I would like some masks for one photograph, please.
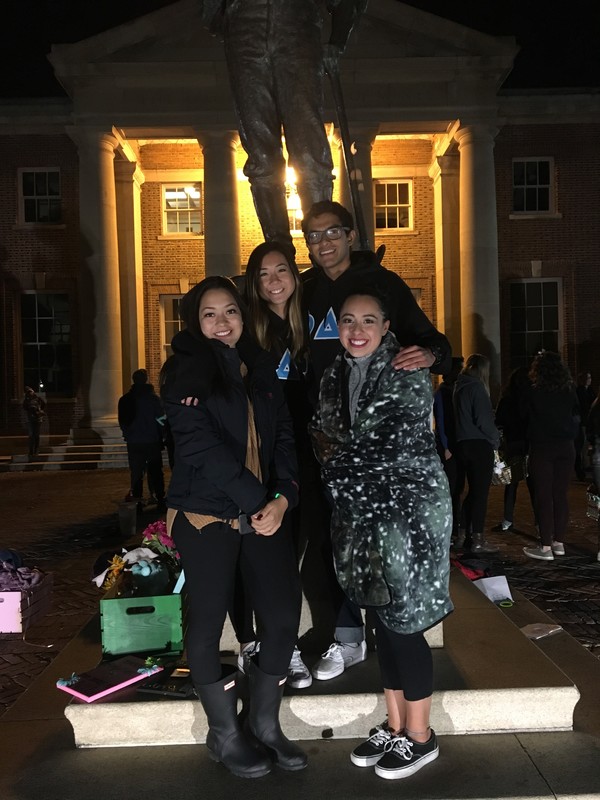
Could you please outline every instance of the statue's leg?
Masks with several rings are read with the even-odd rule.
[[[248,177],[256,210],[265,239],[283,241],[292,244],[285,195],[285,162],[283,157],[281,135],[281,121],[274,93],[273,68],[263,54],[255,59],[246,55],[240,57],[233,48],[227,53],[232,89],[238,118],[241,143],[248,156],[243,173]]]
[[[332,174],[333,166],[330,145],[325,132],[322,111],[323,77],[320,61],[312,61],[305,59],[293,63],[288,59],[278,59],[275,68],[277,101],[281,113],[287,147],[291,164],[296,171],[298,192],[300,196],[303,212],[306,213],[312,204],[321,200],[331,199],[333,182]]]

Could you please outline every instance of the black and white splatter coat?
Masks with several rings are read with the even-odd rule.
[[[437,453],[431,428],[432,390],[429,370],[397,371],[390,364],[399,347],[394,335],[389,331],[370,362],[352,426],[348,412],[346,366],[343,355],[339,355],[323,376],[318,407],[311,428],[315,452],[322,465],[322,475],[335,500],[331,529],[336,572],[340,585],[349,598],[362,607],[374,607],[384,624],[396,633],[409,634],[426,630],[453,610],[448,590],[451,523],[451,504],[447,480]]]

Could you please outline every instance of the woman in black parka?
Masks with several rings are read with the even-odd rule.
[[[181,300],[180,314],[187,327],[172,339],[173,355],[166,361],[161,378],[161,394],[175,443],[175,459],[167,500],[167,523],[181,557],[189,599],[187,654],[196,690],[208,717],[207,745],[212,755],[236,775],[253,778],[268,773],[272,761],[287,770],[298,770],[307,765],[306,754],[284,737],[277,721],[285,678],[298,631],[301,596],[297,564],[286,512],[297,503],[298,489],[293,430],[271,355],[261,349],[245,330],[245,309],[235,286],[228,278],[215,276],[204,279]],[[260,650],[250,662],[248,672],[250,695],[248,722],[250,738],[239,728],[234,670],[220,663],[219,644],[225,619],[232,600],[238,562],[261,627]],[[197,398],[197,403],[185,404],[186,397]]]

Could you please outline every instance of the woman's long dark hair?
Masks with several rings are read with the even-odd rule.
[[[248,316],[246,307],[236,286],[230,278],[223,276],[209,276],[197,284],[184,295],[179,304],[179,315],[188,333],[192,336],[194,353],[202,363],[202,370],[196,374],[189,373],[183,374],[177,370],[178,362],[176,356],[169,357],[164,363],[160,373],[160,385],[162,394],[168,381],[176,378],[178,387],[181,391],[182,398],[190,396],[202,398],[216,392],[227,396],[229,388],[229,382],[225,374],[223,366],[215,351],[214,343],[202,333],[200,323],[199,312],[203,296],[210,290],[223,290],[229,293],[240,311],[244,327],[238,345],[246,350],[248,336],[245,332]]]
[[[556,391],[568,389],[572,386],[572,379],[569,369],[563,364],[560,354],[549,351],[543,351],[536,356],[530,368],[529,377],[534,388],[550,391]]]
[[[274,252],[281,254],[286,260],[295,283],[295,288],[286,305],[285,314],[291,333],[291,352],[292,358],[297,359],[303,355],[307,346],[305,317],[303,312],[301,300],[302,296],[302,286],[300,276],[292,251],[287,245],[274,241],[260,243],[252,252],[249,258],[246,273],[246,294],[248,302],[251,329],[260,346],[269,351],[273,349],[274,344],[272,328],[269,323],[268,303],[260,296],[260,273],[265,256]]]

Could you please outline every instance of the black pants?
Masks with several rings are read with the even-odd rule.
[[[213,683],[221,678],[220,650],[219,646],[225,619],[232,602],[238,562],[244,584],[248,589],[260,632],[260,653],[258,659],[261,671],[271,675],[282,675],[286,673],[297,637],[300,618],[301,594],[298,571],[291,534],[285,522],[278,532],[269,537],[252,534],[241,535],[225,523],[211,523],[200,531],[193,527],[182,512],[178,512],[173,525],[172,535],[181,557],[189,603],[186,645],[188,659],[194,681],[198,686]]]
[[[402,690],[406,700],[415,701],[429,697],[433,691],[433,662],[431,650],[422,632],[406,635],[396,633],[387,628],[375,612],[374,616],[378,659],[384,688],[394,690]]]
[[[468,491],[463,504],[463,515],[467,534],[480,533],[484,532],[488,498],[493,473],[494,457],[494,449],[490,443],[482,439],[462,440],[458,444],[458,456],[464,467],[468,487]]]
[[[536,516],[539,525],[541,542],[548,547],[553,541],[564,542],[569,518],[568,488],[575,461],[575,448],[572,440],[556,440],[545,442],[531,442],[529,467],[534,489],[534,497]]]
[[[147,470],[147,476],[149,492],[155,495],[158,500],[164,500],[164,480],[162,462],[162,452],[160,442],[148,443],[127,443],[127,447],[131,486],[131,493],[134,498],[143,498],[143,482],[144,476]]]

